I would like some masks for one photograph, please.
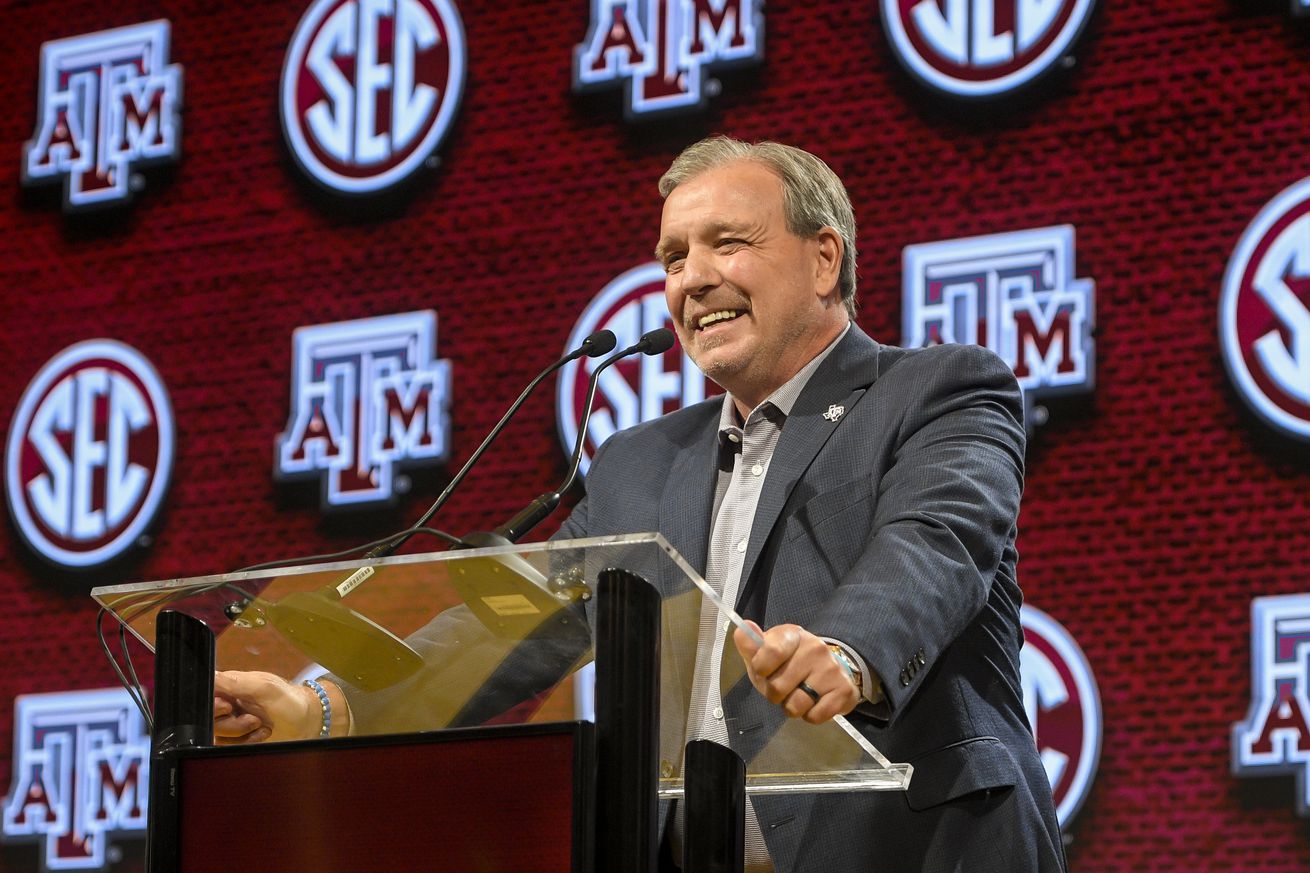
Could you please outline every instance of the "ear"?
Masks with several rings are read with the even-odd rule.
[[[832,295],[840,296],[839,282],[844,249],[844,243],[839,233],[833,227],[825,226],[818,231],[814,238],[816,244],[814,266],[815,283],[818,294],[825,299]]]

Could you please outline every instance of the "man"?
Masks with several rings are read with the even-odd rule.
[[[588,492],[559,533],[572,538],[658,529],[745,616],[764,629],[760,648],[739,631],[733,636],[758,695],[729,691],[720,702],[712,657],[697,665],[698,708],[689,732],[733,743],[788,716],[820,722],[842,713],[892,760],[916,766],[908,792],[765,796],[753,798],[747,818],[748,869],[788,871],[1062,871],[1063,851],[1049,789],[1023,710],[1018,672],[1020,592],[1015,580],[1015,539],[1024,450],[1020,395],[1013,376],[998,358],[977,346],[942,346],[912,351],[880,346],[854,326],[855,224],[848,197],[838,178],[818,158],[787,146],[712,138],[684,150],[659,183],[665,199],[657,255],[668,271],[666,300],[684,350],[727,394],[615,435],[600,448],[588,474]],[[255,717],[219,685],[219,733],[263,739],[275,719]],[[291,706],[313,731],[318,704],[304,690]],[[701,642],[722,645],[712,622]],[[675,844],[681,831],[675,818],[668,831]]]

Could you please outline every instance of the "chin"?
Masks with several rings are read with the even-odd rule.
[[[724,364],[734,367],[740,366],[750,358],[750,349],[753,344],[745,341],[744,337],[723,336],[719,335],[706,338],[701,337],[695,347],[694,361],[703,362],[708,366],[716,366]]]
[[[745,368],[742,362],[731,357],[715,355],[711,353],[701,355],[699,359],[693,357],[693,360],[706,376],[727,390],[730,390],[724,380],[731,381],[733,377],[742,372]]]

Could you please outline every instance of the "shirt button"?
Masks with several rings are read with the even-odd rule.
[[[747,540],[743,538],[737,545],[737,552],[745,552],[747,548]]]
[[[731,442],[736,443],[740,442],[739,436],[734,433],[729,433],[728,438]]]
[[[763,466],[757,462],[751,469],[752,474],[758,477],[763,474],[764,470]]]
[[[717,720],[722,720],[724,715],[722,707],[716,706],[712,713],[713,717]]]

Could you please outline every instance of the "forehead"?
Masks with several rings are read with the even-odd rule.
[[[703,172],[680,184],[670,192],[664,203],[661,221],[661,238],[684,235],[708,228],[765,223],[781,219],[783,215],[783,190],[780,178],[764,164],[749,160],[738,160]]]

